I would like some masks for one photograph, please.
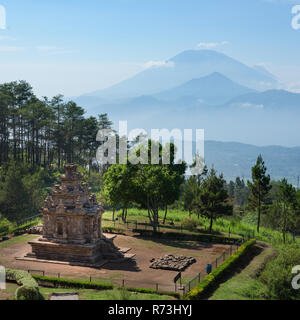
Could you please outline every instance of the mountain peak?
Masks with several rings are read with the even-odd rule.
[[[187,50],[180,53],[169,60],[175,63],[192,63],[199,62],[203,63],[203,60],[210,59],[215,59],[226,58],[231,59],[222,53],[212,50],[208,50],[202,49],[204,50]]]

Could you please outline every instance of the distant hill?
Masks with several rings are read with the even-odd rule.
[[[277,82],[273,76],[246,65],[222,53],[210,50],[187,50],[168,60],[160,66],[154,66],[143,71],[134,76],[111,87],[106,89],[97,91],[84,95],[84,97],[92,96],[112,100],[116,99],[127,98],[144,95],[151,95],[173,88],[191,80],[206,76],[214,72],[218,72],[228,77],[233,81],[253,89],[260,90],[265,90],[277,87]]]
[[[240,85],[234,82],[217,71],[213,73],[204,77],[196,79],[193,79],[179,86],[162,92],[155,95],[154,96],[159,99],[166,100],[176,100],[186,98],[184,99],[191,98],[198,99],[199,102],[209,104],[220,104],[228,101],[234,98],[245,94],[254,92],[254,90]]]
[[[272,179],[277,180],[285,177],[288,178],[290,183],[297,184],[297,176],[300,176],[300,147],[289,148],[278,146],[269,146],[263,147],[233,142],[205,141],[205,158],[207,165],[211,167],[213,165],[218,172],[223,172],[226,179],[234,179],[238,176],[243,177],[246,179],[251,179],[251,167],[254,165],[259,154],[262,155]]]
[[[274,89],[278,86],[276,78],[262,66],[250,67],[219,52],[208,50],[187,50],[168,60],[160,66],[152,67],[110,88],[78,97],[75,101],[87,111],[87,115],[95,115],[106,112],[117,127],[119,120],[128,120],[128,129],[142,128],[148,131],[155,128],[204,129],[206,139],[220,141],[233,141],[258,145],[274,145],[297,146],[300,140],[299,122],[300,116],[300,94]]]
[[[262,92],[258,92],[248,93],[234,98],[227,103],[225,107],[230,107],[239,106],[244,107],[251,106],[261,106],[261,108],[266,108],[274,111],[279,109],[283,110],[288,111],[287,109],[295,109],[300,111],[300,94],[298,93],[289,92],[284,90],[269,90]]]

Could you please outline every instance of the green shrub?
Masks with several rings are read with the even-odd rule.
[[[40,285],[50,286],[48,285],[51,284],[56,288],[75,288],[103,290],[110,290],[114,289],[114,285],[110,284],[101,283],[84,281],[67,279],[33,275],[34,279],[36,279]],[[178,299],[180,298],[180,294],[177,293],[158,290],[158,291],[152,289],[142,288],[135,288],[125,287],[124,290],[129,291],[148,294],[155,294],[172,296]]]
[[[15,292],[15,298],[18,300],[42,300],[42,296],[39,291],[38,284],[28,272],[20,270],[16,270],[8,269],[6,271],[6,278],[11,281],[16,281],[17,283],[20,287],[17,288]]]
[[[300,300],[300,291],[293,289],[291,284],[292,278],[296,275],[291,272],[293,267],[300,264],[300,249],[298,245],[292,244],[294,245],[283,246],[280,248],[277,257],[276,257],[267,263],[265,269],[260,273],[259,280],[267,287],[267,299],[292,300]]]
[[[93,282],[77,280],[67,279],[61,278],[47,277],[43,276],[33,275],[34,279],[36,279],[40,285],[47,283],[47,284],[51,283],[55,288],[83,288],[87,289],[106,290],[110,290],[114,288],[113,284],[101,283]]]
[[[234,254],[227,259],[218,267],[204,278],[204,280],[200,282],[197,286],[184,296],[188,300],[198,300],[202,299],[213,286],[216,285],[219,280],[227,273],[231,271],[231,270],[239,260],[248,250],[251,247],[256,243],[256,239],[252,239],[240,246],[240,247]]]
[[[198,224],[199,226],[199,221],[195,220],[197,219],[191,218],[187,217],[189,218],[184,218],[184,220],[182,222],[182,227],[187,230],[192,231],[198,230],[197,229]]]
[[[180,294],[175,292],[171,292],[167,291],[159,290],[158,291],[153,289],[143,288],[134,288],[126,287],[125,289],[128,291],[136,292],[140,293],[151,294],[165,295],[174,297],[178,299],[180,299]]]
[[[107,233],[123,234],[124,234],[126,230],[123,228],[111,226],[104,226],[106,227],[102,227],[102,232]]]

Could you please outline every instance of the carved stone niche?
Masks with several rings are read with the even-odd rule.
[[[67,223],[67,218],[63,216],[58,216],[56,219],[55,236],[54,234],[55,238],[62,240],[65,240],[66,243],[68,238]]]

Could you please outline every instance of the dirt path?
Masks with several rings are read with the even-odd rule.
[[[257,253],[251,260],[248,265],[237,270],[237,272],[230,278],[224,282],[219,285],[219,286],[210,297],[209,300],[249,300],[245,294],[245,290],[249,287],[251,283],[257,281],[254,276],[256,272],[262,264],[268,257],[272,255],[274,251],[272,248],[261,243],[257,243],[254,249]]]
[[[193,278],[204,268],[206,264],[211,262],[222,254],[229,246],[221,244],[202,243],[193,241],[178,241],[162,239],[132,237],[119,234],[113,242],[119,247],[126,248],[132,248],[130,252],[135,254],[135,261],[131,262],[115,263],[111,263],[104,265],[101,269],[36,262],[24,261],[16,260],[15,257],[21,257],[31,250],[31,246],[26,242],[36,236],[23,236],[17,237],[9,242],[4,242],[0,244],[0,264],[11,268],[27,270],[44,270],[47,276],[53,276],[57,277],[59,272],[61,277],[80,279],[88,280],[91,275],[94,280],[105,280],[120,283],[125,279],[125,286],[142,287],[156,289],[156,284],[159,284],[159,290],[174,290],[173,279],[178,272],[174,271],[149,269],[150,260],[166,254],[177,254],[195,257],[197,261],[183,272],[183,278],[189,280]]]

